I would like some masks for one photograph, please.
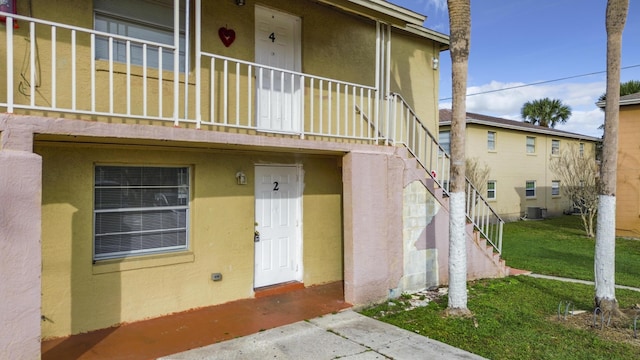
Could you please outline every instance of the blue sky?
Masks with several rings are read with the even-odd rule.
[[[604,113],[595,106],[598,97],[605,92],[606,46],[605,14],[606,0],[508,0],[471,0],[471,45],[467,94],[471,94],[547,81],[547,83],[467,97],[467,111],[516,120],[520,120],[520,109],[525,102],[546,97],[560,100],[572,108],[572,115],[566,124],[557,126],[558,129],[599,137],[603,132],[597,128],[604,122]],[[640,80],[640,0],[631,0],[623,38],[621,81]],[[425,27],[445,34],[449,33],[446,0],[388,0],[393,3],[427,16]],[[450,108],[451,86],[450,55],[448,51],[441,54],[441,72],[440,107]]]

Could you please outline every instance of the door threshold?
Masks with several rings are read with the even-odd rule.
[[[291,281],[293,282],[288,282],[257,288],[254,289],[255,298],[259,298],[268,296],[273,295],[280,294],[296,290],[305,289],[304,283],[296,281]]]

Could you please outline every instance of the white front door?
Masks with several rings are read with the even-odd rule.
[[[269,68],[258,68],[256,72],[257,100],[257,127],[262,130],[285,132],[299,132],[301,119],[300,111],[301,95],[299,77],[286,72],[279,71]],[[301,35],[300,18],[271,9],[259,6],[255,6],[255,51],[256,63],[275,68],[299,72],[301,68]]]
[[[256,188],[255,221],[256,236],[254,240],[255,248],[255,288],[291,281],[302,281],[302,256],[301,252],[302,244],[300,227],[301,213],[301,195],[300,176],[301,172],[299,166],[269,166],[257,165],[255,169]]]

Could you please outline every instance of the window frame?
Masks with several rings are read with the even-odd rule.
[[[530,136],[526,136],[526,144],[525,142],[526,148],[526,153],[529,154],[535,154],[536,152],[536,137]],[[531,144],[530,142],[531,139]]]
[[[155,8],[149,8],[148,14],[158,13],[158,9],[165,8],[167,12],[171,11],[171,16],[164,20],[160,16],[144,19],[137,17],[135,13],[141,10],[127,11],[125,6],[142,6],[146,2],[133,3],[123,0],[117,0],[111,5],[104,5],[105,1],[101,0],[93,0],[93,30],[111,34],[117,37],[136,39],[143,43],[174,45],[173,7],[168,6],[169,2],[163,5],[161,1],[154,4],[146,4]],[[179,72],[185,72],[187,59],[186,50],[188,46],[184,21],[185,16],[183,4],[180,8],[179,41],[178,47],[179,57]],[[94,58],[98,60],[109,61],[108,39],[98,34],[96,38]],[[120,39],[113,39],[113,63],[126,63],[127,59],[126,42]],[[129,58],[132,66],[144,66],[142,51],[142,45],[131,43]],[[151,45],[147,47],[146,66],[153,69],[159,69],[158,46]],[[174,71],[173,52],[165,48],[162,54],[162,71]],[[137,29],[138,33],[148,33],[160,38],[153,39],[148,36],[137,36],[128,34],[129,29]],[[105,30],[98,27],[100,21],[107,24]],[[119,29],[114,32],[110,29],[110,25],[114,25]],[[168,39],[168,41],[161,40],[162,36]]]
[[[528,199],[532,199],[536,198],[537,192],[536,181],[534,180],[526,180],[525,185],[525,198]],[[533,193],[532,195],[528,195],[528,191],[529,192],[532,191]],[[530,189],[529,184],[531,184],[533,185]]]
[[[487,147],[488,151],[496,151],[496,146],[497,132],[493,131],[487,131]]]
[[[189,251],[190,245],[190,225],[192,177],[192,167],[183,165],[172,165],[94,164],[93,201],[93,230],[92,257],[94,261],[118,259],[157,254]],[[163,174],[174,169],[176,183],[144,184],[144,169],[160,169],[163,179],[168,178]],[[140,185],[126,183],[109,180],[109,176],[99,176],[99,172],[111,170],[113,175],[120,168],[120,178],[129,180],[125,172],[129,169],[133,171],[140,170]],[[109,248],[108,240],[103,240],[107,243],[98,245],[100,238],[106,239],[113,236],[120,249],[112,251],[100,251],[99,248]],[[108,202],[135,199],[136,203],[130,206],[105,206],[104,199]],[[140,228],[124,230],[123,225],[128,217],[129,225],[134,224]],[[155,246],[159,236],[161,242],[173,242],[176,244]],[[119,232],[113,227],[114,221],[118,221]],[[152,198],[156,202],[152,205],[147,201]],[[166,222],[176,224],[168,228]],[[139,247],[130,248],[138,241]],[[131,247],[128,249],[122,249],[123,245]],[[121,189],[120,193],[110,191]],[[145,246],[145,242],[154,246]]]
[[[442,147],[447,154],[450,154],[450,147],[451,135],[450,137],[451,131],[449,130],[445,130],[443,131],[439,131],[438,136],[438,142],[440,146],[441,147]],[[443,141],[443,140],[446,135],[446,137],[447,141]]]
[[[551,187],[551,195],[554,197],[559,197],[561,196],[560,189],[560,180],[552,180]]]
[[[497,198],[497,181],[495,180],[488,180],[487,183],[487,192],[486,197],[487,195],[487,200],[496,200]],[[493,185],[493,188],[490,187],[490,185]],[[493,195],[493,196],[490,195],[492,191]]]
[[[555,156],[559,156],[560,154],[560,140],[558,139],[552,139],[551,142],[551,155]]]

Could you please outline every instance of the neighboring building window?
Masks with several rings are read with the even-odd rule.
[[[496,132],[492,131],[488,131],[487,134],[487,149],[490,151],[495,151],[496,147]]]
[[[526,151],[528,154],[532,154],[535,153],[535,137],[526,137]]]
[[[559,155],[560,151],[560,140],[552,140],[551,147],[551,154],[554,155]]]
[[[173,0],[138,1],[116,0],[94,0],[94,30],[139,39],[162,44],[173,45],[174,39]],[[109,43],[107,38],[100,36],[96,36],[96,59],[109,60]],[[119,62],[126,62],[127,50],[127,43],[122,40],[113,40],[113,60]],[[185,65],[185,50],[184,13],[181,8],[179,49],[180,61],[180,71],[184,71]],[[131,43],[130,50],[131,63],[135,65],[143,65],[143,49],[140,43]],[[159,68],[158,46],[147,46],[147,67]],[[162,68],[166,70],[173,70],[173,52],[169,49],[163,49],[161,58],[162,62]]]
[[[189,167],[100,166],[95,166],[94,201],[94,260],[162,252],[186,250],[188,246],[189,192]]]
[[[439,131],[438,141],[440,145],[444,150],[445,152],[449,154],[450,152],[450,131],[441,131],[440,133]]]
[[[580,157],[584,157],[584,145],[586,144],[582,143],[579,143],[579,155]]]
[[[535,198],[536,196],[536,182],[534,181],[526,181],[525,192],[526,199],[527,198]]]
[[[488,200],[492,200],[496,199],[496,181],[494,180],[489,180],[487,183],[487,198]]]
[[[560,181],[558,180],[554,180],[553,182],[552,180],[551,195],[554,196],[559,196],[560,194]]]

